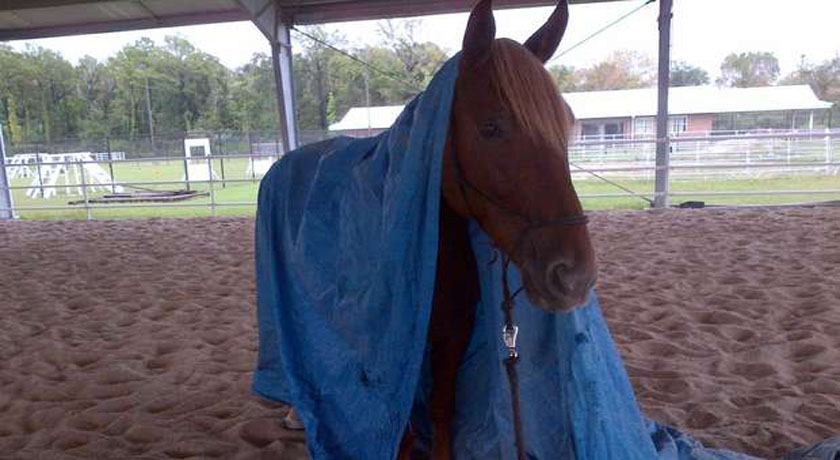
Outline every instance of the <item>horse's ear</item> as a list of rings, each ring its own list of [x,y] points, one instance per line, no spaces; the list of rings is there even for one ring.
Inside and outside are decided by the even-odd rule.
[[[482,62],[489,57],[492,43],[495,37],[495,21],[493,16],[491,0],[481,0],[473,9],[469,19],[462,46],[464,58],[474,63],[478,63]]]
[[[545,64],[551,58],[557,49],[565,33],[569,19],[569,9],[568,0],[560,0],[559,4],[546,23],[526,41],[525,46],[539,59]]]

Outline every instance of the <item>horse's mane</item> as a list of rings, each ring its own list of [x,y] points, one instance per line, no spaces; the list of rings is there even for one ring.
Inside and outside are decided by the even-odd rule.
[[[565,151],[569,132],[574,122],[573,116],[570,109],[560,95],[558,88],[540,60],[529,51],[515,41],[507,39],[498,39],[493,42],[491,56],[492,65],[496,74],[494,81],[497,90],[518,124],[534,138],[542,141],[555,148]]]

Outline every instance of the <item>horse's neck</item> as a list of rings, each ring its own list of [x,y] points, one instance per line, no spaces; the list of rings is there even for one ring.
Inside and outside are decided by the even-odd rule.
[[[451,292],[460,302],[475,303],[480,297],[476,262],[471,243],[468,220],[458,214],[447,204],[445,199],[441,198],[439,227],[438,272],[438,281],[439,287]]]

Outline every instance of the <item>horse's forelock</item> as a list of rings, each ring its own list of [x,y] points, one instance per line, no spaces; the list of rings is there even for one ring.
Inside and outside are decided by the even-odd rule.
[[[506,39],[498,39],[493,42],[491,60],[495,74],[494,83],[503,101],[519,125],[532,137],[540,140],[554,148],[565,151],[567,140],[573,121],[572,114],[561,97],[558,89],[552,78],[541,62],[526,49],[514,41]]]

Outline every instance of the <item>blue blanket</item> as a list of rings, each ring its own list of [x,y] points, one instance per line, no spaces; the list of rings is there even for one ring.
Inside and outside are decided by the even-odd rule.
[[[429,386],[426,341],[435,277],[442,157],[449,122],[458,58],[454,58],[441,69],[427,90],[410,103],[392,128],[378,137],[358,140],[338,138],[293,151],[275,165],[261,183],[256,230],[256,257],[260,351],[252,389],[265,398],[290,403],[298,410],[306,426],[308,446],[313,459],[392,460],[410,416],[421,428],[427,425],[424,402]],[[586,306],[566,315],[548,315],[519,296],[516,314],[520,329],[522,404],[527,445],[531,459],[747,459],[734,453],[709,451],[679,432],[645,422],[593,291]],[[500,337],[503,321],[499,307],[501,266],[494,258],[487,236],[473,225],[473,246],[478,262],[482,292],[472,341],[460,372],[454,442],[457,459],[514,459],[508,386],[501,361],[507,355]],[[516,269],[510,271],[513,285],[520,283]]]

